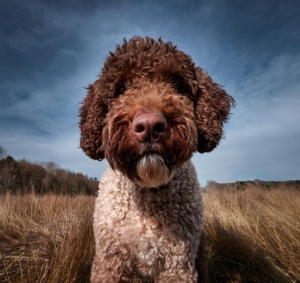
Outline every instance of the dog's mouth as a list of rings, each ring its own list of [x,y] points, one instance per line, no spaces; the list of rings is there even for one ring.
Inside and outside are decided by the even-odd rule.
[[[170,181],[174,174],[173,170],[170,170],[166,164],[162,156],[158,154],[152,152],[150,153],[146,153],[139,157],[137,161],[135,171],[136,169],[136,176],[133,181],[138,185],[145,188],[156,188],[166,184]]]
[[[126,166],[121,166],[117,163],[112,162],[112,160],[109,160],[111,167],[118,170],[124,174],[135,184],[143,188],[158,188],[167,184],[171,180],[175,173],[177,167],[168,166],[166,161],[163,156],[152,150],[145,151],[140,155],[136,155],[127,160]]]
[[[136,142],[129,146],[124,146],[127,142],[121,138],[119,143],[115,143],[119,146],[109,147],[107,153],[107,159],[113,169],[116,169],[125,175],[135,184],[143,188],[158,188],[167,184],[168,184],[175,174],[177,170],[191,155],[191,151],[187,153],[184,150],[184,144],[182,145],[181,141],[174,142],[163,141],[165,142]]]
[[[130,147],[130,150],[126,151],[123,152],[122,150],[118,151],[119,155],[115,155],[113,156],[118,158],[113,160],[118,162],[120,160],[119,156],[122,155],[122,159],[120,163],[124,165],[125,166],[136,166],[137,163],[141,160],[156,160],[151,157],[152,156],[159,156],[160,160],[161,158],[165,164],[170,167],[173,160],[167,153],[167,152],[163,144],[158,142],[146,142],[142,143],[137,143]]]

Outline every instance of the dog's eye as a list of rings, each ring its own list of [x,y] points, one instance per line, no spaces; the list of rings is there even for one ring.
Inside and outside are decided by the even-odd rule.
[[[119,88],[119,92],[122,93],[124,93],[126,91],[126,87],[127,86],[123,85]]]
[[[125,84],[123,84],[118,87],[117,88],[115,94],[115,96],[117,96],[125,93],[127,89]]]
[[[179,94],[184,95],[185,92],[186,94],[186,88],[184,83],[184,79],[180,76],[175,76],[171,77],[169,81],[170,81],[171,85],[175,91]]]
[[[178,82],[171,81],[173,82],[171,83],[173,88],[176,90],[178,90],[179,86]]]

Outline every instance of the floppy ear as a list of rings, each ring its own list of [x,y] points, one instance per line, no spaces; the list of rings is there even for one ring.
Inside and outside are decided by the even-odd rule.
[[[196,67],[197,87],[197,99],[195,107],[195,115],[198,134],[198,146],[197,151],[201,153],[212,151],[219,143],[221,138],[224,137],[223,124],[228,121],[231,107],[235,107],[235,101],[231,96],[227,94],[223,87],[214,82],[206,72],[202,68]]]
[[[107,111],[107,104],[104,100],[104,97],[102,93],[102,89],[100,80],[98,80],[92,84],[87,87],[88,91],[86,96],[82,102],[82,105],[79,111],[79,115],[80,119],[79,124],[81,133],[80,140],[80,146],[83,151],[91,158],[97,160],[104,160],[104,152],[102,149],[102,130],[104,125],[104,121]]]

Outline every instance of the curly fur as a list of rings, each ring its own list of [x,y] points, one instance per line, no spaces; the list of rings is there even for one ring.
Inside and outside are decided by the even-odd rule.
[[[205,282],[205,247],[202,226],[203,206],[195,170],[190,160],[194,152],[210,152],[218,145],[223,135],[223,125],[228,119],[230,109],[234,105],[234,101],[221,86],[215,83],[204,70],[195,66],[191,58],[170,42],[156,41],[150,38],[134,37],[120,46],[107,58],[99,78],[91,85],[80,109],[81,147],[88,156],[97,160],[107,159],[110,166],[100,182],[94,217],[94,231],[96,243],[96,253],[93,264],[91,278],[92,282],[132,282],[134,274],[152,282]],[[166,126],[156,140],[141,140],[135,137],[132,123],[139,115],[149,113],[154,117],[161,117]]]

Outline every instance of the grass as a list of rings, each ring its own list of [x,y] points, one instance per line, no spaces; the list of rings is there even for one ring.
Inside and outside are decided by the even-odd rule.
[[[206,206],[205,217],[205,230],[207,234],[210,282],[246,283],[255,282],[300,282],[300,190],[284,187],[269,190],[265,190],[255,186],[250,186],[243,190],[229,189],[213,189],[203,194]],[[40,196],[32,194],[20,196],[6,195],[0,196],[0,283],[9,282],[13,283],[42,282],[56,283],[67,282],[89,282],[89,276],[93,254],[94,244],[92,232],[92,216],[94,197],[84,196],[70,196],[48,195]]]
[[[300,191],[283,186],[275,189],[265,190],[255,186],[251,186],[243,190],[228,189],[222,190],[216,189],[204,194],[204,199],[206,204],[205,229],[208,237],[209,267],[211,282],[270,282],[274,283],[295,282],[300,282]]]
[[[22,283],[33,282],[47,282],[51,283],[72,282],[89,282],[89,276],[93,251],[92,216],[94,197],[80,196],[73,197],[69,196],[53,195],[38,196],[33,194],[18,196],[6,195],[0,197],[0,282]]]

